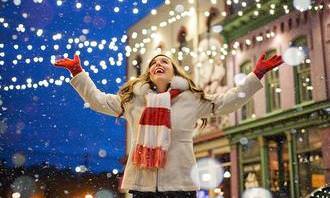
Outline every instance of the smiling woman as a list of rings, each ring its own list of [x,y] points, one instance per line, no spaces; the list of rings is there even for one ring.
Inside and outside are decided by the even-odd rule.
[[[149,73],[151,81],[156,85],[158,93],[159,92],[163,92],[167,90],[170,80],[172,79],[174,75],[174,71],[173,66],[170,59],[168,57],[160,55],[152,59],[149,66]]]
[[[240,197],[258,195],[265,189],[275,197],[303,197],[330,182],[330,55],[330,1],[294,0],[151,0],[97,0],[0,0],[0,197],[49,197],[129,197],[128,191],[135,197],[191,197],[203,195],[210,197]],[[56,66],[67,68],[72,75],[67,75],[66,71],[52,67],[56,61]],[[279,52],[283,57],[285,67],[275,68],[283,62]],[[266,56],[258,58],[266,50]],[[216,164],[221,163],[222,169]],[[217,163],[211,161],[216,158]]]
[[[196,192],[199,188],[199,184],[192,179],[189,173],[196,164],[192,145],[193,131],[196,121],[212,113],[225,114],[236,110],[246,103],[253,94],[263,87],[260,80],[266,72],[283,63],[281,57],[275,55],[268,60],[264,60],[265,54],[260,57],[254,71],[247,76],[244,83],[235,88],[231,89],[223,95],[205,96],[204,92],[183,72],[178,68],[168,56],[160,54],[152,58],[146,71],[136,79],[128,81],[120,90],[117,95],[104,93],[97,89],[93,82],[81,66],[79,58],[76,54],[74,59],[64,59],[56,61],[55,66],[67,68],[72,73],[73,77],[71,84],[87,104],[88,102],[91,108],[99,112],[118,117],[123,116],[128,122],[128,131],[132,137],[130,150],[121,188],[129,191],[135,197],[196,197]],[[239,97],[238,93],[242,91],[246,92],[246,97]]]

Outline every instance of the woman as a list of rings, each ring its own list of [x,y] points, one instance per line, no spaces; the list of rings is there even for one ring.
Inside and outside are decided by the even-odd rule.
[[[117,95],[104,93],[97,89],[95,85],[88,75],[81,67],[79,58],[76,54],[73,60],[67,58],[56,61],[55,66],[63,67],[69,70],[73,76],[71,84],[85,101],[93,110],[113,116],[123,116],[127,121],[128,125],[127,132],[131,134],[131,146],[128,159],[123,178],[122,188],[128,190],[135,197],[196,197],[196,191],[200,188],[191,180],[190,171],[196,163],[193,150],[192,133],[196,121],[212,113],[221,114],[227,114],[238,109],[248,101],[252,95],[262,88],[260,80],[266,72],[283,63],[281,56],[274,56],[265,61],[265,54],[260,57],[253,72],[247,75],[245,83],[229,90],[223,95],[206,96],[201,89],[197,88],[192,80],[183,73],[173,62],[170,58],[164,55],[157,55],[150,61],[148,69],[138,78],[129,81],[122,87]],[[238,92],[245,92],[246,97],[239,97]]]

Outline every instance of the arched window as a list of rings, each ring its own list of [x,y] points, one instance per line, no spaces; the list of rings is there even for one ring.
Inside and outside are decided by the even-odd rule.
[[[300,25],[300,16],[296,17],[296,27],[299,27]]]
[[[266,75],[266,85],[265,83],[266,91],[266,103],[267,101],[266,108],[267,112],[271,112],[275,110],[277,110],[281,108],[281,97],[280,95],[281,91],[279,79],[279,72],[278,68],[279,67],[275,68],[270,72],[269,71]],[[276,49],[271,49],[266,52],[266,57],[264,58],[268,59],[272,56],[276,54]]]
[[[252,118],[254,114],[254,102],[253,98],[251,98],[248,103],[245,104],[241,109],[241,116],[242,120],[245,120],[249,118]],[[247,61],[242,64],[241,64],[240,68],[240,72],[245,74],[249,74],[252,70],[252,63],[251,61]]]
[[[304,16],[303,14],[304,18],[304,23],[306,24],[308,20],[308,12],[304,12]]]
[[[288,27],[290,31],[292,28],[292,19],[290,18],[288,22]]]
[[[312,99],[312,92],[313,88],[311,78],[310,60],[309,57],[309,48],[307,42],[307,37],[304,35],[298,37],[292,41],[292,46],[290,47],[297,47],[301,50],[303,50],[306,56],[304,62],[299,65],[294,67],[294,71],[295,87],[296,104],[299,104],[307,101],[311,101]]]
[[[285,31],[285,26],[284,22],[281,22],[281,23],[280,27],[282,28],[280,28],[282,33]]]

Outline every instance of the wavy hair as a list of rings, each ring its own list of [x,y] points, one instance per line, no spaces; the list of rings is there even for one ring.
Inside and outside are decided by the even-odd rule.
[[[191,78],[180,68],[174,62],[171,58],[163,54],[158,54],[152,58],[148,65],[148,69],[138,77],[135,79],[130,80],[123,85],[120,89],[118,93],[120,97],[121,101],[122,112],[119,116],[123,115],[124,111],[124,105],[129,102],[133,99],[134,95],[133,91],[134,85],[141,82],[142,84],[143,85],[147,83],[151,86],[149,87],[154,87],[154,85],[150,78],[149,69],[151,66],[152,61],[157,57],[162,56],[166,57],[170,60],[174,70],[174,75],[177,75],[184,78],[188,81],[189,89],[191,92],[200,94],[201,98],[205,100],[210,100],[205,97],[204,91],[201,88],[197,87]]]

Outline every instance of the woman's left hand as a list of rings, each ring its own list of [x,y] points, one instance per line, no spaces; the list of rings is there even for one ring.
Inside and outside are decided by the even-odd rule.
[[[275,55],[270,58],[267,60],[265,60],[266,53],[265,53],[261,56],[260,56],[255,67],[253,72],[254,72],[259,79],[261,79],[264,75],[266,73],[276,67],[282,64],[283,62],[282,57],[280,56]]]

